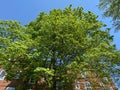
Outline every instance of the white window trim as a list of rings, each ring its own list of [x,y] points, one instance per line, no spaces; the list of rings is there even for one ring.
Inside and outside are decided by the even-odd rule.
[[[90,82],[86,81],[84,84],[86,90],[91,89],[92,90],[91,85],[90,87]],[[88,85],[89,86],[86,85],[87,83]]]
[[[1,76],[2,72],[5,72],[5,75],[2,77],[0,77],[0,80],[4,80],[4,79],[6,75],[6,74],[5,70],[1,70],[0,73]]]
[[[100,82],[100,86],[103,87],[104,87],[104,86],[103,82]]]
[[[86,72],[82,72],[81,74],[82,78],[86,78]]]
[[[100,82],[100,86],[104,89],[105,89],[105,87],[103,83],[104,82]]]
[[[80,82],[78,81],[76,81],[75,86],[76,89],[80,89]]]
[[[110,86],[110,90],[113,90],[112,86],[111,88]]]
[[[107,82],[108,82],[108,78],[106,77],[102,78]]]
[[[13,87],[8,87],[4,90],[15,90],[15,88]]]

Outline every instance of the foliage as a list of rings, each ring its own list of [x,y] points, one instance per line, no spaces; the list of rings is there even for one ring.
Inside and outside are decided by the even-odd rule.
[[[2,55],[2,57],[0,57],[1,63],[1,67],[4,67],[7,72],[7,76],[6,79],[10,80],[15,79],[15,75],[18,73],[20,74],[19,77],[20,80],[23,80],[27,86],[35,89],[35,90],[39,89],[56,90],[57,88],[66,89],[64,90],[69,89],[69,90],[73,88],[72,85],[77,76],[78,73],[88,70],[93,70],[97,73],[99,74],[98,77],[102,77],[109,74],[110,70],[110,66],[112,68],[118,61],[118,54],[119,52],[115,49],[115,45],[112,44],[113,38],[114,37],[109,35],[109,29],[103,30],[100,29],[105,26],[104,25],[103,23],[97,20],[97,16],[91,12],[90,11],[86,12],[83,11],[83,8],[79,7],[74,9],[70,6],[63,10],[57,9],[51,10],[50,13],[40,13],[36,20],[33,21],[28,24],[24,27],[19,24],[18,22],[14,21],[0,21],[0,33],[1,31],[0,37],[1,43],[0,51],[0,55]],[[28,84],[29,80],[33,80],[35,85],[31,84],[30,87]],[[5,34],[1,33],[5,30]],[[37,85],[39,86],[41,87],[37,87]]]
[[[99,8],[105,10],[104,15],[104,16],[108,17],[112,17],[114,22],[114,24],[113,24],[116,28],[116,30],[119,30],[120,28],[120,3],[119,5],[120,1],[120,0],[100,0]]]

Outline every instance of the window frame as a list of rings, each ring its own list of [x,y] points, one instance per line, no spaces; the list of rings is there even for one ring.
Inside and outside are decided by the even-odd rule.
[[[112,85],[109,89],[109,90],[113,90],[113,89]]]
[[[103,90],[105,90],[105,84],[104,86],[103,82],[99,82],[99,83]]]
[[[80,82],[78,81],[75,82],[75,87],[76,89],[80,89]]]
[[[85,81],[84,85],[86,90],[92,90],[92,88],[89,81]]]
[[[81,74],[82,78],[86,78],[87,77],[86,72],[82,72]]]
[[[106,82],[109,82],[107,77],[105,77],[102,79]]]
[[[4,79],[6,75],[6,74],[5,70],[1,70],[0,73],[0,80],[4,80]],[[1,75],[4,71],[4,75],[2,77]]]
[[[15,88],[13,87],[6,87],[6,89],[4,90],[15,90]]]

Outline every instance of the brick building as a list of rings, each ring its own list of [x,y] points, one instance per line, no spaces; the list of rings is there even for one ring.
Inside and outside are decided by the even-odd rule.
[[[11,82],[9,81],[4,80],[5,78],[6,72],[5,71],[1,69],[0,72],[0,90],[16,90],[12,87],[9,87],[9,86]]]
[[[86,72],[85,72],[78,74],[76,79],[73,84],[73,90],[117,90],[117,89],[111,79],[111,78],[106,77],[100,78],[97,76],[97,74],[92,71],[88,71]],[[0,90],[15,90],[15,87],[19,85],[20,83],[22,86],[23,82],[18,82],[17,79],[16,79],[12,81],[6,81],[5,78],[6,72],[4,70],[0,70]],[[60,90],[59,87],[58,90]]]
[[[95,72],[91,71],[86,71],[88,72],[84,72],[78,75],[76,80],[75,81],[74,86],[74,90],[118,90],[115,86],[110,77],[107,77],[99,78]]]
[[[15,87],[19,85],[22,85],[24,83],[22,81],[18,81],[17,78],[16,76],[16,79],[15,79],[11,81],[7,81],[6,82],[5,77],[7,73],[4,71],[6,70],[0,69],[0,90],[15,90]]]

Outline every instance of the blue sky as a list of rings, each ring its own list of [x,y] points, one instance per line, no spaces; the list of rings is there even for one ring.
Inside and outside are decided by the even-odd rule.
[[[116,33],[114,31],[114,27],[113,29],[112,23],[110,18],[103,18],[102,15],[103,11],[99,10],[97,6],[99,4],[99,0],[0,0],[0,19],[5,20],[17,20],[21,22],[22,24],[26,24],[31,21],[35,19],[40,12],[44,12],[43,11],[48,13],[51,10],[55,8],[58,8],[63,9],[71,4],[72,4],[73,8],[75,7],[82,6],[86,12],[87,11],[89,10],[98,15],[99,15],[99,20],[102,21],[108,25],[108,27],[112,28],[111,33],[111,35],[114,35],[114,43],[115,43],[118,50],[120,50],[120,39],[119,41],[120,37],[120,31]]]
[[[99,4],[99,0],[0,0],[0,20],[17,20],[21,22],[22,24],[23,25],[28,23],[33,20],[35,20],[35,19],[40,12],[44,12],[43,11],[48,13],[51,10],[55,8],[58,8],[63,9],[71,4],[72,4],[73,8],[76,7],[81,6],[83,7],[85,11],[91,11],[96,14],[100,16],[99,17],[98,19],[108,25],[107,27],[113,28],[111,30],[111,35],[114,35],[114,43],[115,43],[118,50],[120,50],[120,31],[115,33],[114,34],[114,29],[112,25],[111,19],[109,18],[103,18],[102,15],[103,11],[99,10],[97,6]]]

